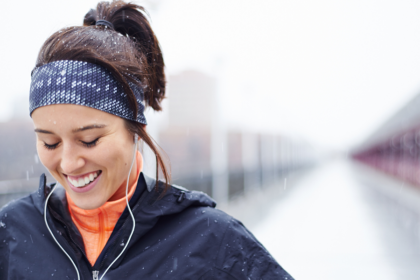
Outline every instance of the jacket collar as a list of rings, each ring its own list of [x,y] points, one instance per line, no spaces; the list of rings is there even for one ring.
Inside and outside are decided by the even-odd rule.
[[[44,213],[44,207],[46,199],[49,194],[53,188],[57,187],[60,189],[55,190],[54,195],[53,193],[52,198],[58,198],[63,204],[67,205],[67,202],[65,198],[65,191],[63,187],[59,184],[55,183],[47,184],[47,178],[44,172],[40,177],[38,190],[31,194],[32,199],[36,209],[43,215]],[[150,192],[153,190],[155,182],[152,178],[146,176],[141,172],[138,182],[137,187],[142,186],[146,186],[148,191]]]
[[[37,192],[32,193],[31,196],[36,209],[43,215],[44,213],[44,207],[46,198],[49,193],[54,186],[55,184],[48,186],[47,185],[47,180],[44,172],[40,177],[39,184],[39,186]]]
[[[145,184],[147,191],[143,192],[132,209],[136,223],[135,231],[132,237],[127,249],[123,254],[113,265],[113,267],[118,267],[131,247],[148,232],[153,228],[162,216],[172,215],[181,212],[190,207],[198,206],[207,207],[216,207],[216,202],[203,192],[191,191],[172,185],[162,197],[164,187],[164,183],[159,180],[157,190],[154,188],[156,184],[156,180],[147,176],[143,172],[139,178],[139,183]],[[107,267],[122,250],[122,246],[115,246],[115,244],[125,243],[132,229],[132,224],[127,208],[122,215],[113,232],[107,244],[104,249],[106,253],[106,259],[103,259],[103,266]],[[119,222],[124,224],[119,228],[117,228]],[[104,254],[101,253],[99,260]]]
[[[201,192],[193,191],[188,191],[185,189],[174,185],[162,196],[164,188],[164,183],[158,180],[158,188],[155,190],[156,181],[142,173],[140,173],[135,193],[130,201],[130,206],[135,217],[136,223],[135,232],[127,249],[121,257],[114,263],[113,267],[118,266],[131,246],[155,226],[160,217],[175,214],[184,211],[186,208],[199,206],[204,207],[216,207],[215,201],[205,194]],[[52,195],[49,201],[49,207],[53,207],[66,223],[69,223],[69,228],[74,228],[71,221],[68,217],[67,202],[64,188],[60,185],[55,183],[47,185],[45,173],[40,176],[40,182],[38,191],[31,194],[35,206],[42,215],[44,214],[44,205],[47,196],[54,187],[59,187]],[[123,247],[114,245],[126,241],[131,231],[132,224],[127,207],[119,219],[109,240],[103,251],[99,257],[95,266],[100,263],[100,266],[108,266],[120,252]],[[80,235],[76,229],[76,235]]]
[[[205,194],[200,192],[190,191],[184,188],[174,185],[173,184],[166,194],[160,199],[158,199],[164,188],[164,183],[160,181],[158,183],[158,190],[155,191],[156,180],[148,176],[141,172],[138,181],[136,193],[141,192],[146,188],[149,194],[146,204],[150,206],[148,210],[156,209],[162,207],[167,209],[159,214],[165,215],[174,214],[191,205],[198,206],[206,206],[215,207],[215,201]],[[65,197],[63,187],[56,183],[47,184],[47,180],[45,174],[40,175],[39,187],[38,190],[31,194],[36,209],[43,215],[45,202],[47,196],[54,187],[59,187],[52,196],[57,198],[64,203]],[[180,204],[178,200],[184,201]],[[182,199],[179,198],[182,193]],[[171,207],[164,207],[171,205]]]

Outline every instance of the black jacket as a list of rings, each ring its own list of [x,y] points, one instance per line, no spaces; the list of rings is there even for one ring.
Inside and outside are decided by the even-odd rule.
[[[214,208],[216,203],[204,193],[186,190],[173,185],[162,198],[158,199],[159,193],[154,190],[155,180],[141,174],[134,194],[130,202],[136,221],[135,231],[127,249],[106,274],[103,279],[226,279],[293,279],[271,256],[266,250],[241,223],[223,212]],[[47,221],[56,239],[75,263],[80,273],[80,279],[94,279],[93,275],[99,271],[99,279],[107,268],[121,251],[132,229],[132,221],[126,208],[105,247],[92,268],[86,257],[82,237],[73,223],[69,214],[64,190],[62,186],[46,185],[45,175],[41,175],[39,190],[4,207],[0,210],[0,280],[33,279],[77,279],[76,271],[68,258],[53,240],[45,225],[43,214],[46,197],[53,187],[57,187],[48,202]]]

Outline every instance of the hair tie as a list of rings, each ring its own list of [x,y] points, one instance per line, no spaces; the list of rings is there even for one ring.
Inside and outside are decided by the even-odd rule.
[[[115,30],[113,24],[111,22],[104,20],[97,20],[95,25],[98,26],[100,25],[108,27],[113,30]]]

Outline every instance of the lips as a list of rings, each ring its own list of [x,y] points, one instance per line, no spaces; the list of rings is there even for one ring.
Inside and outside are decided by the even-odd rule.
[[[70,182],[74,187],[78,187],[78,188],[86,186],[88,184],[96,179],[101,172],[102,171],[97,171],[89,173],[88,173],[81,176],[76,176],[78,177],[68,175],[67,177]]]
[[[99,180],[101,176],[102,172],[99,170],[100,171],[96,171],[77,176],[71,176],[69,175],[65,176],[68,183],[68,184],[73,191],[78,192],[86,192],[93,188]]]

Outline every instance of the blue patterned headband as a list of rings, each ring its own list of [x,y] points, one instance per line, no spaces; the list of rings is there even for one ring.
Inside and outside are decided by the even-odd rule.
[[[97,109],[120,117],[129,120],[135,121],[145,125],[147,124],[144,114],[143,89],[129,81],[129,85],[136,97],[138,108],[137,118],[134,117],[134,113],[129,104],[126,93],[124,91],[122,86],[108,70],[96,64],[86,62],[69,60],[63,60],[61,61],[55,61],[34,69],[32,76],[30,91],[30,114],[39,107],[56,104],[72,104],[81,105]]]

